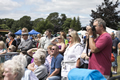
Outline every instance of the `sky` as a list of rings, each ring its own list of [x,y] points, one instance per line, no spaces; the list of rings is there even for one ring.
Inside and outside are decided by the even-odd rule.
[[[30,16],[32,21],[33,20],[34,20],[38,18],[42,18],[46,19],[46,18],[50,13],[57,12],[60,14],[58,15],[62,14],[66,14],[67,18],[71,18],[76,17],[77,19],[78,15],[80,17],[80,21],[83,27],[84,26],[89,25],[90,22],[89,22],[92,18],[90,17],[91,11],[91,10],[95,10],[95,12],[97,7],[99,4],[100,6],[103,1],[104,0],[0,0],[0,18],[10,18],[15,20],[19,20],[21,17],[26,16]],[[119,7],[117,10],[120,10],[120,4]],[[115,1],[117,0],[112,0]]]

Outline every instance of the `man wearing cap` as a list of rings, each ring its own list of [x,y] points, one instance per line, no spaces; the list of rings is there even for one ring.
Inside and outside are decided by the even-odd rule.
[[[18,49],[20,49],[22,51],[26,51],[32,48],[32,42],[29,38],[28,40],[28,33],[22,33],[22,38],[23,36],[24,41],[23,41],[19,44]]]

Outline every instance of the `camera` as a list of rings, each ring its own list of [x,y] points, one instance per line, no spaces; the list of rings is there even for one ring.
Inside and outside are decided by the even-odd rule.
[[[91,25],[92,29],[92,31],[96,31],[95,26]]]

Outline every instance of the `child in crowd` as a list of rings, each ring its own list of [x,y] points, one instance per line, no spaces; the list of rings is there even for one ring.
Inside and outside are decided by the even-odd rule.
[[[4,54],[8,51],[5,50],[7,49],[4,42],[2,41],[0,41],[0,55]],[[0,63],[4,62],[4,57],[0,57],[0,61],[1,59]]]

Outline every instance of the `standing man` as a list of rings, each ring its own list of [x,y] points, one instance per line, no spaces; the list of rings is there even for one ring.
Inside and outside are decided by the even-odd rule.
[[[111,35],[112,39],[112,52],[115,58],[115,60],[116,61],[112,62],[113,72],[111,73],[116,74],[117,74],[117,66],[118,68],[117,61],[117,49],[118,41],[115,37],[114,33],[112,31]]]
[[[22,51],[26,51],[32,48],[32,42],[29,38],[28,40],[28,33],[22,33],[22,37],[24,40],[19,44],[18,49],[20,49]]]
[[[91,52],[91,57],[89,59],[88,69],[95,69],[101,72],[106,79],[108,79],[110,75],[111,67],[111,57],[112,43],[112,39],[109,33],[106,32],[106,24],[104,20],[100,18],[98,18],[94,20],[93,24],[94,28],[95,26],[96,34],[99,34],[99,37],[98,37],[94,40],[93,34],[92,27],[89,26],[88,25],[86,29],[88,33],[89,37],[89,46],[91,50],[92,54]]]
[[[48,76],[47,80],[61,80],[61,62],[63,59],[63,57],[60,53],[59,55],[59,50],[58,46],[54,45],[52,48],[52,49],[51,53],[53,57],[52,56],[51,67],[50,75]]]
[[[46,36],[41,38],[40,41],[40,42],[38,46],[39,46],[47,51],[47,48],[51,43],[52,45],[51,41],[53,38],[52,34],[52,30],[51,29],[47,29],[45,32],[47,33],[45,34]],[[48,55],[47,53],[46,57]]]

